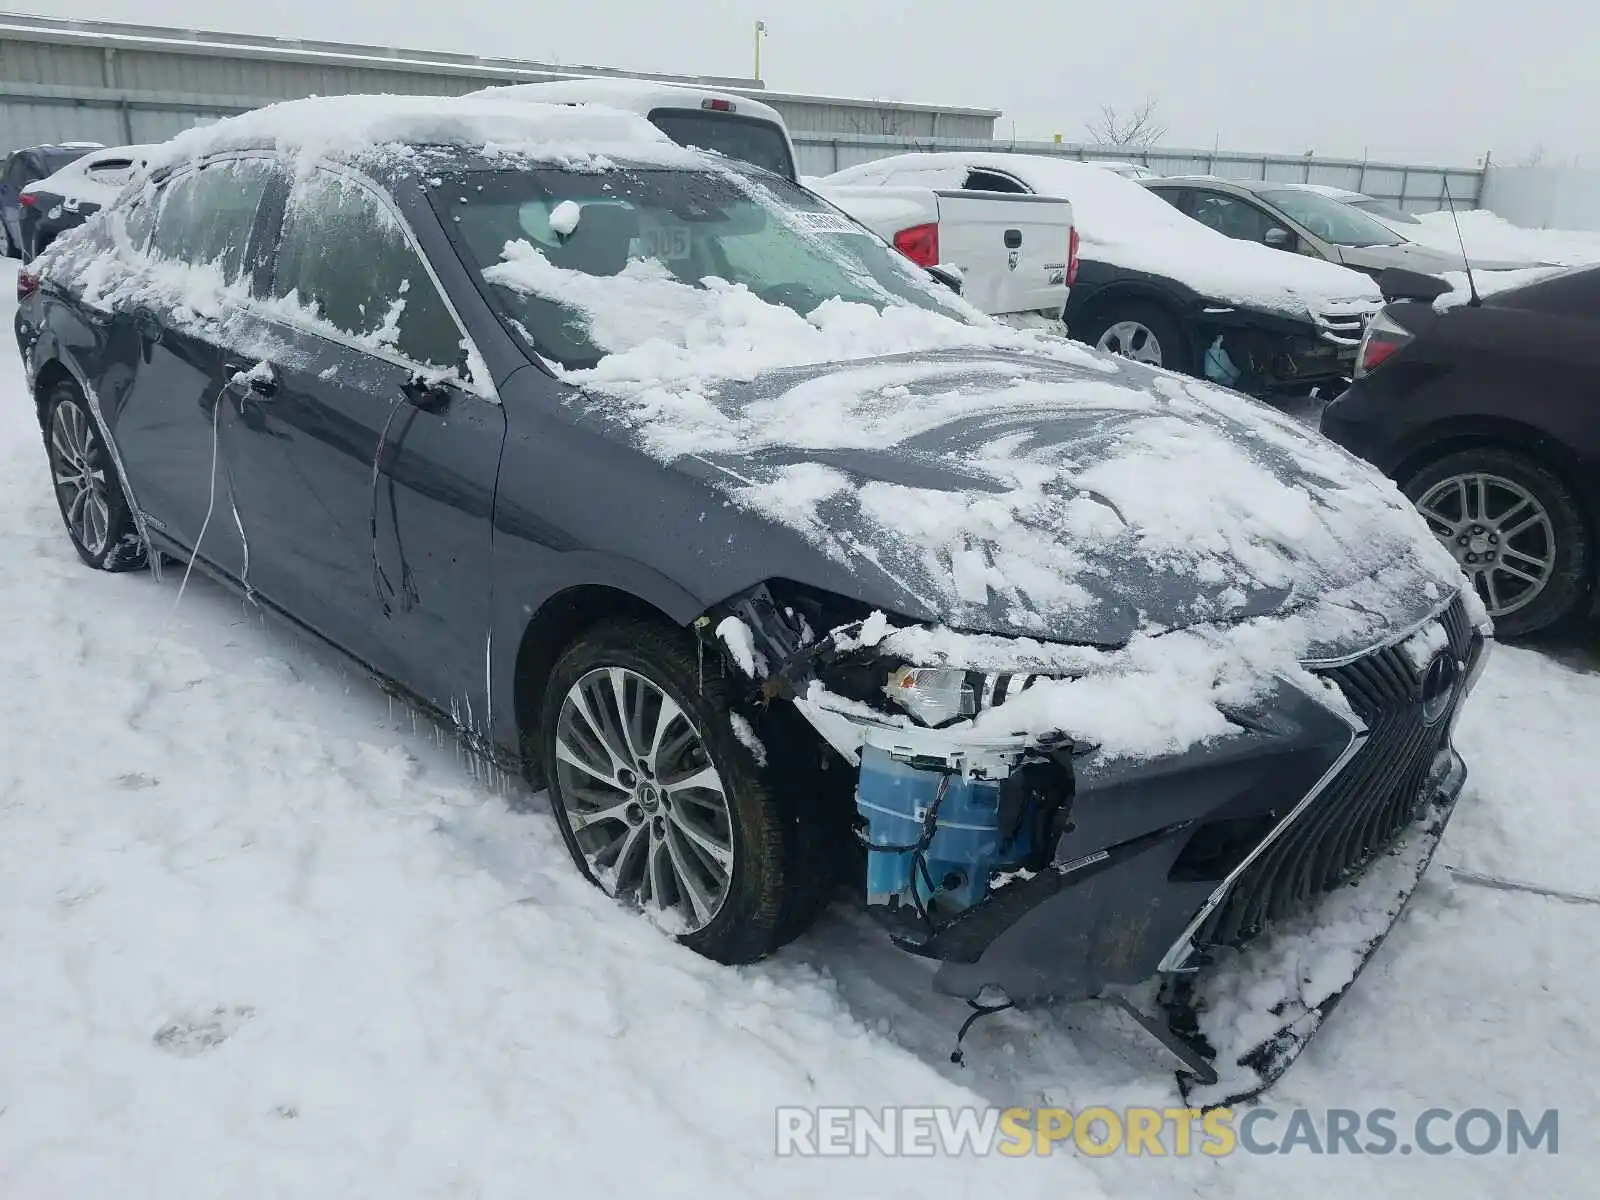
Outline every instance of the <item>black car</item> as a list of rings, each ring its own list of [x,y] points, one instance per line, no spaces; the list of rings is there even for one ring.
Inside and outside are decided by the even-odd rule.
[[[18,257],[24,254],[29,244],[23,229],[23,216],[29,202],[23,197],[23,188],[49,176],[92,150],[100,148],[100,143],[74,142],[57,145],[42,145],[17,150],[7,157],[0,171],[0,257]]]
[[[120,146],[87,153],[23,190],[20,214],[20,246],[24,257],[30,258],[40,253],[65,232],[80,225],[107,203],[144,168],[150,146]]]
[[[918,185],[978,192],[1063,197],[1072,203],[1075,228],[1079,236],[1078,269],[1062,314],[1070,334],[1098,349],[1223,384],[1260,397],[1343,387],[1348,382],[1365,323],[1382,305],[1372,281],[1335,264],[1292,256],[1216,235],[1134,181],[1102,166],[1048,155],[972,151],[896,154],[828,175],[829,187]]]
[[[1375,320],[1364,342],[1355,383],[1323,412],[1322,432],[1395,477],[1474,584],[1502,636],[1517,636],[1543,629],[1584,608],[1596,582],[1600,520],[1600,268],[1581,268],[1440,310],[1427,300],[1444,285],[1423,286],[1418,299],[1393,303]]]
[[[716,960],[752,961],[801,932],[844,873],[905,950],[941,962],[935,986],[968,999],[1080,1000],[1161,975],[1176,1013],[1196,995],[1194,967],[1383,859],[1376,913],[1352,962],[1368,954],[1424,867],[1465,777],[1449,733],[1486,650],[1479,610],[1415,512],[1344,452],[1239,395],[988,321],[802,188],[773,174],[674,146],[637,117],[476,101],[344,98],[287,105],[180,137],[148,179],[21,275],[17,332],[65,523],[83,561],[109,571],[186,560],[319,635],[549,788],[558,825],[580,871]],[[1333,1000],[1304,991],[1283,1017],[1304,1034]],[[1280,1071],[1293,1052],[1253,1058],[1248,1091]],[[1201,1049],[1163,1034],[1201,1079],[1212,1073]],[[1210,1034],[1222,1067],[1235,1063],[1224,1029]]]

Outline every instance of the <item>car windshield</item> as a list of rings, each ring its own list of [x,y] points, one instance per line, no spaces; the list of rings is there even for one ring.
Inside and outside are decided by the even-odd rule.
[[[1418,225],[1422,223],[1418,217],[1384,201],[1370,198],[1361,198],[1349,202],[1352,206],[1384,220],[1413,225]]]
[[[431,190],[432,201],[469,264],[481,271],[509,327],[541,354],[571,369],[588,368],[644,329],[671,336],[677,323],[693,321],[698,297],[736,285],[764,302],[806,316],[833,298],[874,308],[913,307],[965,322],[972,310],[883,242],[812,194],[773,175],[757,172],[620,168],[604,171],[537,170],[466,172]]]
[[[769,121],[710,110],[673,109],[657,108],[650,113],[648,119],[677,144],[716,152],[735,160],[752,164],[790,179],[795,179],[795,168],[784,133]]]
[[[1342,202],[1311,191],[1284,188],[1257,192],[1260,199],[1276,208],[1323,240],[1336,245],[1351,247],[1387,246],[1403,244],[1406,240],[1362,212]]]

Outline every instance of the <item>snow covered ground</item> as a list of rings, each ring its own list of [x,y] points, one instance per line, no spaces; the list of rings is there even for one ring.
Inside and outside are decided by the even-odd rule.
[[[1593,1195],[1600,1042],[1593,1015],[1600,908],[1458,885],[1437,865],[1399,929],[1310,1050],[1267,1099],[1273,1107],[1561,1109],[1559,1157],[1126,1158],[793,1160],[773,1157],[775,1105],[1177,1104],[1170,1075],[1123,1020],[1099,1009],[997,1017],[974,1028],[964,1070],[947,1062],[961,1007],[928,995],[926,967],[889,950],[847,910],[768,964],[732,971],[695,958],[579,881],[539,800],[475,771],[330,655],[198,578],[176,608],[177,579],[91,574],[74,557],[51,501],[37,430],[12,353],[0,349],[0,590],[12,633],[0,646],[0,1102],[0,1196],[13,1200],[90,1197],[441,1196],[841,1196],[1173,1197]],[[1461,731],[1474,776],[1439,861],[1578,891],[1599,891],[1595,655],[1498,650]],[[0,272],[0,317],[10,330],[11,268]]]

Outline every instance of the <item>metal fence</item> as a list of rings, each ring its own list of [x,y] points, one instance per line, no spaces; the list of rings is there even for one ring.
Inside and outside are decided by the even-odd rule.
[[[1038,141],[1016,141],[958,138],[909,138],[891,135],[793,132],[801,172],[810,175],[822,175],[887,156],[911,152],[962,151],[1012,152],[1053,155],[1080,160],[1121,161],[1141,164],[1162,175],[1212,175],[1217,177],[1321,184],[1344,188],[1394,203],[1408,211],[1422,212],[1450,208],[1475,208],[1482,203],[1485,173],[1481,168],[1438,167],[1331,158],[1163,148],[1144,150]]]

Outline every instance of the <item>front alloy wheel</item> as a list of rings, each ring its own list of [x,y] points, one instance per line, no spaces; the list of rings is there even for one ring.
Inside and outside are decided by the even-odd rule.
[[[569,687],[558,719],[555,740],[555,777],[564,816],[593,875],[609,893],[670,916],[677,932],[694,933],[708,926],[725,903],[733,871],[735,854],[726,788],[697,729],[674,700],[647,677],[615,665],[591,670]]]
[[[1151,365],[1163,366],[1162,346],[1156,335],[1150,328],[1134,320],[1123,320],[1110,325],[1101,335],[1096,345],[1097,349]]]
[[[749,682],[726,671],[719,651],[696,644],[694,633],[659,622],[617,617],[591,626],[560,654],[545,683],[539,729],[539,751],[558,828],[580,871],[608,894],[645,911],[694,951],[726,964],[754,962],[803,931],[823,905],[831,875],[817,835],[823,827],[820,806],[776,774],[770,781],[757,761],[759,713],[737,716],[732,700]]]

